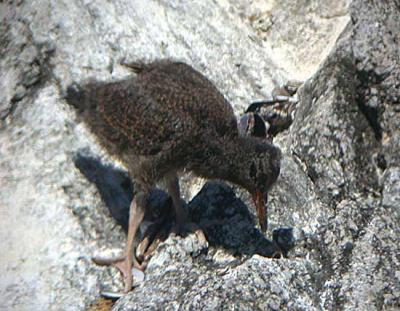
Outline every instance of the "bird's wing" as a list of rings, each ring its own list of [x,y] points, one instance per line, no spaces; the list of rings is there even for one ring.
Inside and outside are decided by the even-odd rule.
[[[96,106],[98,111],[105,122],[117,132],[122,134],[129,140],[129,147],[134,149],[137,154],[144,155],[156,154],[164,149],[173,149],[178,145],[195,140],[203,135],[238,135],[236,119],[231,106],[211,82],[189,66],[182,63],[165,62],[152,67],[139,73],[136,78],[109,83],[95,84],[91,85],[90,100]]]
[[[200,128],[206,128],[213,131],[218,135],[238,135],[237,122],[231,105],[217,89],[208,79],[188,65],[184,63],[167,61],[162,61],[152,64],[138,75],[137,79],[146,91],[153,98],[161,105],[166,105],[167,107],[183,117],[189,116]]]
[[[120,81],[98,85],[91,93],[96,102],[97,110],[106,124],[125,137],[129,142],[129,147],[135,150],[135,153],[139,155],[152,155],[157,153],[166,148],[172,148],[176,145],[184,141],[190,133],[194,131],[195,125],[192,120],[181,113],[174,112],[170,105],[162,103],[163,97],[155,98],[146,91],[141,84],[134,79]]]

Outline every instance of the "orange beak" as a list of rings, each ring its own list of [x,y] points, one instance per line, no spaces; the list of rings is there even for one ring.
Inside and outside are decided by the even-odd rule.
[[[258,216],[259,222],[262,232],[265,232],[267,229],[266,212],[267,208],[266,203],[267,203],[264,199],[263,193],[261,191],[257,190],[255,194],[253,196],[253,200],[256,207],[257,214]]]

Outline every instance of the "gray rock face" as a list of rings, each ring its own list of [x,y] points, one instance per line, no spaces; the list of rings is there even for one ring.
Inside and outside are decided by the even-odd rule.
[[[199,309],[270,310],[368,310],[395,309],[400,307],[400,89],[400,1],[353,1],[349,7],[347,1],[328,2],[320,1],[202,1],[196,4],[177,1],[17,1],[0,3],[0,207],[0,302],[1,308],[19,310],[85,310],[99,298],[101,290],[117,291],[122,288],[120,277],[115,269],[98,267],[91,262],[92,255],[117,252],[123,247],[128,209],[134,187],[123,169],[103,152],[82,124],[78,124],[60,96],[72,81],[120,79],[130,73],[117,64],[123,56],[130,60],[173,57],[189,63],[209,77],[232,103],[238,115],[243,112],[248,102],[267,97],[274,86],[290,79],[308,79],[298,92],[299,100],[291,127],[274,139],[284,152],[280,179],[270,194],[269,217],[270,230],[292,226],[296,243],[287,258],[273,259],[279,252],[277,244],[257,230],[249,197],[240,190],[219,182],[208,182],[188,205],[192,219],[203,227],[210,243],[208,253],[203,252],[194,234],[183,237],[171,236],[160,244],[147,266],[145,280],[113,306],[115,310]],[[146,216],[146,224],[152,222],[163,209],[171,208],[171,201],[157,189],[150,200],[156,213]],[[187,184],[188,190],[197,181]]]
[[[336,47],[313,78],[306,82],[300,94],[301,102],[289,134],[290,147],[312,183],[318,200],[320,213],[324,214],[312,235],[315,250],[323,272],[318,284],[321,295],[320,306],[329,309],[376,309],[399,306],[399,220],[399,201],[389,203],[385,198],[388,191],[392,201],[398,196],[396,173],[399,163],[397,158],[399,138],[398,121],[399,109],[395,112],[400,92],[399,85],[399,63],[397,45],[399,34],[392,31],[400,28],[399,11],[394,2],[368,5],[355,0],[350,10],[352,22],[336,43]],[[389,122],[388,114],[395,118]]]

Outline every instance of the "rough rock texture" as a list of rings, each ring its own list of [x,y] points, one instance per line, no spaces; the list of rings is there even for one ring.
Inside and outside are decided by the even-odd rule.
[[[329,37],[336,39],[340,34],[349,17],[347,8],[351,0],[337,1],[330,1],[322,0],[308,1],[300,0],[296,1],[288,0],[255,0],[251,1],[243,0],[220,1],[226,10],[240,16],[245,23],[249,23],[256,34],[251,34],[252,40],[263,43],[265,49],[275,63],[289,74],[289,79],[302,80],[310,77],[315,71],[318,66],[332,50],[335,40],[330,40]]]
[[[169,309],[304,310],[375,310],[400,308],[400,56],[400,1],[353,1],[349,8],[347,1],[211,1],[192,3],[176,1],[4,1],[0,3],[0,231],[2,249],[0,253],[0,306],[5,309],[26,310],[84,310],[98,299],[100,290],[120,290],[122,283],[115,269],[96,267],[89,258],[95,254],[118,251],[123,245],[128,206],[134,188],[122,168],[106,156],[60,97],[67,84],[93,78],[103,80],[117,79],[130,74],[117,64],[123,56],[130,60],[172,57],[186,61],[209,77],[232,103],[239,116],[250,101],[268,96],[274,86],[290,79],[308,79],[299,92],[299,101],[292,126],[274,139],[284,151],[281,176],[270,196],[269,230],[293,226],[297,244],[285,259],[270,259],[277,251],[277,246],[257,230],[247,196],[240,190],[221,183],[208,182],[188,205],[192,218],[204,227],[210,242],[209,253],[202,253],[193,234],[184,238],[171,236],[159,246],[146,271],[146,280],[115,304],[115,310]],[[155,191],[151,204],[168,208],[170,201],[159,191]]]

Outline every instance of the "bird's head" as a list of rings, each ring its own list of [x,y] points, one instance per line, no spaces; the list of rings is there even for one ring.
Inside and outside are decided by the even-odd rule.
[[[269,141],[261,135],[257,135],[258,137],[249,131],[241,131],[242,140],[243,142],[242,149],[246,159],[241,165],[241,174],[239,183],[251,194],[254,202],[262,231],[267,230],[267,221],[266,217],[267,211],[268,192],[279,176],[280,170],[280,164],[282,155],[280,149],[274,145]]]
[[[260,225],[262,231],[265,232],[267,228],[267,218],[266,220],[267,209],[268,193],[273,184],[275,183],[279,175],[280,171],[281,152],[279,149],[268,142],[259,139],[252,140],[252,151],[249,155],[248,160],[244,169],[245,179],[245,187],[251,194],[255,205]]]

